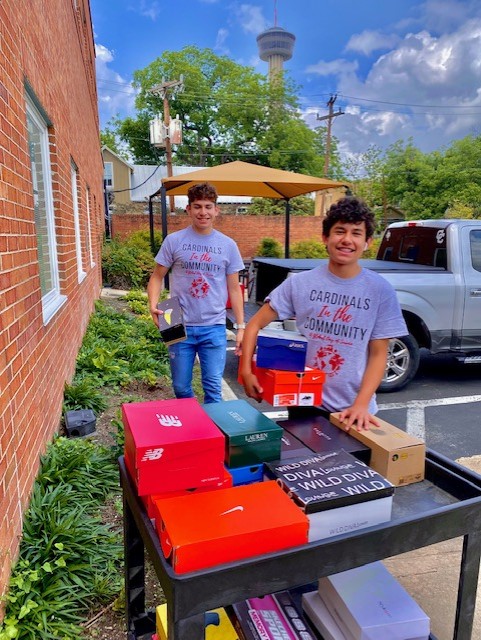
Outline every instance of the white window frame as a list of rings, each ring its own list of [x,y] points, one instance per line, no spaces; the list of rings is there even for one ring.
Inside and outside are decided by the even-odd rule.
[[[104,177],[105,185],[108,189],[108,187],[113,188],[114,186],[114,173],[113,162],[105,161],[104,164]],[[110,179],[108,179],[106,175],[106,171],[107,165],[109,165],[111,169],[110,174]]]
[[[87,185],[86,190],[86,214],[87,230],[86,235],[87,251],[90,263],[91,268],[95,267],[95,263],[93,251],[92,240],[91,222],[90,199],[91,196],[89,187]]]
[[[81,240],[80,223],[78,189],[78,168],[72,159],[71,161],[71,187],[72,195],[73,215],[74,223],[75,243],[78,283],[82,282],[86,276],[83,266],[83,262]]]
[[[36,128],[39,136],[40,156],[40,166],[34,163],[34,158],[31,157],[31,172],[34,203],[34,209],[37,196],[38,175],[41,171],[42,183],[43,181],[45,207],[44,211],[48,248],[48,254],[45,258],[45,266],[48,271],[51,282],[50,289],[41,291],[43,321],[46,325],[66,300],[66,296],[61,294],[60,287],[56,233],[53,200],[52,175],[50,159],[48,127],[46,119],[34,102],[31,96],[27,93],[25,98],[26,104],[26,116]],[[42,290],[42,282],[40,264],[41,251],[38,251],[40,287]],[[29,147],[31,142],[29,137]]]

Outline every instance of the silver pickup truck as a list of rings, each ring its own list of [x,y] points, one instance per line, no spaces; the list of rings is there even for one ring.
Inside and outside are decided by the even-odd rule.
[[[481,363],[481,220],[421,220],[390,224],[384,234],[375,260],[360,260],[362,266],[377,271],[391,283],[395,289],[410,333],[391,340],[386,373],[378,391],[398,391],[411,381],[418,370],[421,346],[433,353],[451,353],[464,362]],[[322,260],[266,259],[255,258],[256,278],[256,300],[259,302],[290,273],[316,267]]]

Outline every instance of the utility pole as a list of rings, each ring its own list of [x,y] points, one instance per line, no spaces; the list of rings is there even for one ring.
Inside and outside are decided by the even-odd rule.
[[[178,92],[183,91],[183,77],[181,76],[180,80],[168,81],[161,80],[163,82],[151,88],[150,92],[161,97],[163,101],[164,117],[164,122],[166,134],[165,142],[167,174],[171,178],[173,174],[172,167],[172,147],[169,127],[171,119],[170,116],[170,108],[169,99]],[[175,205],[174,196],[169,196],[169,200],[170,212],[174,211]]]
[[[331,95],[327,103],[329,111],[328,115],[322,116],[317,115],[317,120],[320,121],[327,120],[327,128],[324,165],[324,177],[328,177],[329,166],[330,162],[331,142],[331,136],[332,120],[336,117],[345,114],[340,109],[336,112],[333,111],[334,104],[337,98],[337,95]],[[325,216],[325,193],[323,192],[321,200],[321,216]]]
[[[328,178],[328,173],[330,161],[331,140],[331,136],[332,120],[336,117],[345,114],[340,109],[336,112],[333,111],[334,104],[337,98],[337,95],[331,96],[327,104],[329,111],[328,115],[322,116],[317,115],[317,120],[319,121],[328,120],[327,124],[326,147],[325,152],[324,173],[324,177]]]

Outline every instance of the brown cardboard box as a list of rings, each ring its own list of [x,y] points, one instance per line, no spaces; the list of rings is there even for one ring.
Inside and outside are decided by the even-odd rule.
[[[371,451],[370,466],[396,486],[401,486],[424,480],[425,464],[425,443],[420,439],[407,433],[387,422],[377,418],[380,424],[380,428],[372,425],[370,429],[359,431],[355,428],[349,429],[349,434],[369,447]],[[339,428],[345,429],[345,425],[339,421],[339,413],[330,413],[330,421]]]

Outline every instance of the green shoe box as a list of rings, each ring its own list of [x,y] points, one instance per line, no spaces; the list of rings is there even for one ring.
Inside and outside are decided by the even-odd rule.
[[[215,403],[210,403],[202,405],[205,411],[213,421],[226,436],[226,447],[225,464],[230,468],[242,467],[280,459],[281,445],[281,440],[284,430],[276,423],[263,414],[245,400],[232,400]]]

